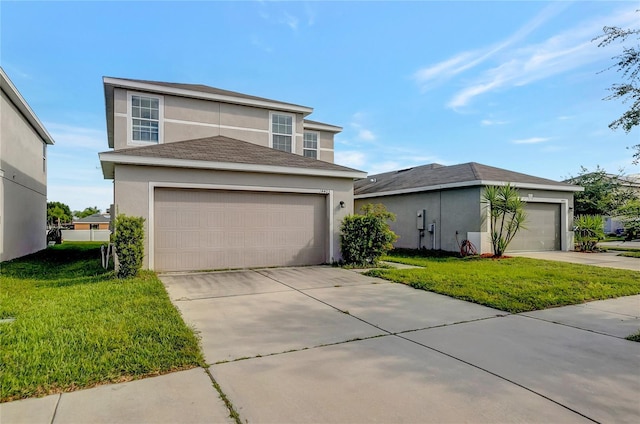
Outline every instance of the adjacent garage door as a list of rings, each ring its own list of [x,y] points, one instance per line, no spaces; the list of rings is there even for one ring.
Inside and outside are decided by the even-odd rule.
[[[156,188],[154,203],[154,269],[161,271],[208,270],[215,269],[319,264],[326,262],[328,226],[326,199],[325,195],[236,191]]]
[[[527,229],[521,230],[514,238],[508,248],[508,251],[545,251],[560,250],[561,246],[560,204],[554,203],[538,203],[532,202],[526,204],[527,220],[526,225]]]

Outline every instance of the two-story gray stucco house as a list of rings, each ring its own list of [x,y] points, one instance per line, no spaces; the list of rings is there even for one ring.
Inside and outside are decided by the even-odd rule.
[[[486,205],[482,200],[485,187],[509,184],[518,188],[527,214],[526,229],[522,229],[511,242],[508,251],[528,251],[573,250],[573,192],[583,191],[582,187],[476,163],[466,163],[449,166],[431,164],[370,176],[355,183],[355,207],[357,211],[365,203],[380,203],[396,215],[397,220],[390,225],[399,237],[395,247],[438,249],[449,251],[458,251],[463,240],[468,240],[473,243],[479,253],[491,253],[489,220],[485,219]]]
[[[51,136],[1,67],[0,67],[0,262],[23,256],[44,249],[46,244],[47,163],[47,146],[55,143]]]
[[[339,258],[339,226],[342,218],[353,211],[353,180],[365,177],[366,173],[334,164],[333,138],[342,128],[306,119],[312,108],[199,85],[158,82],[105,77],[104,84],[109,151],[99,154],[105,179],[114,179],[114,205],[111,212],[145,217],[145,267],[162,271],[196,270],[328,263]]]

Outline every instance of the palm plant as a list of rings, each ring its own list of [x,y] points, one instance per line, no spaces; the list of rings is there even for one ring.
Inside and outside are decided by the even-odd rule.
[[[520,229],[526,229],[524,225],[527,217],[524,207],[525,203],[521,199],[519,195],[518,189],[508,184],[501,186],[486,186],[484,192],[482,201],[488,205],[488,212],[490,223],[491,242],[494,255],[498,257],[502,256],[510,243]]]

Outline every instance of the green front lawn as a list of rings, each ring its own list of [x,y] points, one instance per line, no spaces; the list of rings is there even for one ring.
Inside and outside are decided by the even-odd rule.
[[[392,253],[383,260],[421,266],[425,268],[397,270],[370,270],[367,275],[377,276],[392,281],[406,284],[416,288],[430,291],[514,313],[580,303],[593,300],[640,294],[640,272],[613,269],[517,257],[496,260],[475,257],[471,258],[431,258],[416,256],[406,252]]]
[[[138,277],[127,280],[118,280],[111,271],[105,271],[100,264],[99,243],[67,243],[0,265],[0,318],[6,322],[0,323],[0,400],[5,401],[88,387],[104,383],[124,381],[194,367],[204,363],[197,339],[192,330],[185,325],[179,313],[171,303],[162,284],[153,272],[141,272]]]

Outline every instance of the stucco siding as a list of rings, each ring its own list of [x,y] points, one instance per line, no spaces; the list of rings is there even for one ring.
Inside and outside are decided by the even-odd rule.
[[[304,176],[290,176],[278,174],[264,174],[245,172],[211,171],[204,170],[116,165],[115,172],[115,205],[119,213],[145,217],[145,249],[144,268],[149,267],[150,191],[150,182],[158,183],[161,188],[163,183],[170,183],[164,185],[172,187],[178,186],[188,188],[196,185],[200,188],[212,188],[240,186],[254,188],[259,191],[263,188],[325,190],[333,190],[333,204],[331,212],[333,223],[333,228],[329,230],[333,236],[333,259],[337,261],[340,257],[339,250],[339,229],[341,220],[348,214],[352,213],[353,195],[353,180],[342,178],[316,177]],[[340,200],[345,202],[346,208],[339,208]]]
[[[128,121],[126,116],[116,115],[114,118],[114,149],[118,150],[127,148],[132,147],[136,147],[133,145],[128,145],[128,132],[129,130],[128,125]]]
[[[458,231],[458,241],[466,240],[468,232],[479,232],[482,223],[480,209],[480,188],[468,188],[456,190],[429,192],[361,199],[355,200],[355,209],[359,210],[362,205],[369,203],[385,205],[388,211],[396,214],[396,221],[391,223],[391,228],[399,237],[394,246],[400,248],[414,248],[440,249],[450,251],[457,251],[456,231]],[[417,227],[417,214],[419,210],[426,210],[425,230],[421,232]],[[433,232],[428,232],[429,224],[436,224]]]
[[[459,250],[458,243],[466,239],[473,242],[479,253],[487,253],[491,251],[488,220],[484,218],[486,207],[482,200],[484,188],[480,187],[464,188],[389,196],[374,197],[355,200],[355,209],[359,210],[362,205],[368,203],[381,203],[391,212],[395,213],[397,218],[396,222],[391,223],[391,228],[400,236],[395,246],[401,248],[417,248],[421,247],[455,251]],[[528,203],[542,207],[547,204],[557,205],[560,211],[560,228],[559,239],[556,245],[562,250],[571,250],[573,246],[572,224],[573,220],[573,193],[560,191],[525,189],[519,189],[520,196]],[[422,209],[426,210],[425,230],[422,238],[417,227],[417,212]],[[428,231],[429,224],[436,224],[433,233]]]
[[[220,122],[220,112],[221,104],[218,102],[172,96],[164,95],[164,118],[183,121],[218,125]]]
[[[222,103],[220,109],[220,122],[222,125],[242,128],[259,129],[257,130],[269,131],[270,124],[269,119],[269,110],[240,105],[226,104]]]
[[[16,108],[3,91],[0,91],[0,163],[0,177],[2,186],[0,192],[0,261],[9,260],[46,248],[46,171],[43,155],[46,146],[42,139],[28,122]]]
[[[319,132],[320,136],[320,140],[319,147],[323,149],[334,149],[334,134],[326,131],[321,131],[313,130]]]
[[[318,159],[327,162],[334,163],[334,153],[335,152],[331,151],[320,150],[318,153]]]
[[[220,135],[223,136],[244,141],[263,146],[269,147],[269,134],[266,132],[260,132],[252,131],[249,129],[225,128],[220,128]]]
[[[165,121],[163,126],[164,132],[164,143],[196,139],[221,135],[218,127],[207,126],[191,124],[183,122],[178,123],[174,122]]]
[[[127,114],[127,91],[119,88],[114,88],[114,112],[117,114]]]
[[[162,143],[167,143],[221,135],[268,147],[270,146],[270,113],[275,111],[254,107],[166,95],[162,96],[163,101],[162,120],[160,124],[160,138]],[[114,148],[118,150],[150,144],[130,141],[130,111],[127,104],[130,92],[120,88],[114,88]],[[292,114],[294,121],[292,138],[292,152],[303,155],[303,145],[304,119],[301,113]],[[333,134],[319,130],[320,135],[319,148],[333,149]],[[332,151],[320,151],[319,159],[333,163],[334,156]]]

